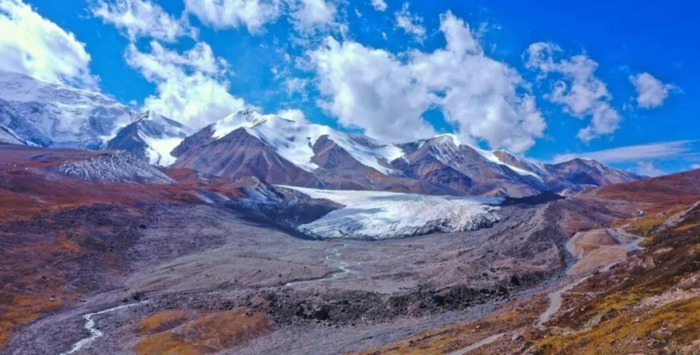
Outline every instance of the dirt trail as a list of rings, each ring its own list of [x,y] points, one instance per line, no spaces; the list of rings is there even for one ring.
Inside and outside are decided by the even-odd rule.
[[[549,299],[549,306],[544,312],[540,314],[538,320],[536,324],[537,327],[541,327],[545,322],[549,321],[554,314],[561,308],[563,299],[562,297],[563,293],[567,292],[575,287],[582,282],[586,280],[591,276],[586,276],[564,286],[564,287],[552,292],[548,293],[547,295]]]
[[[590,277],[590,273],[587,275],[579,275],[564,286],[547,294],[549,301],[549,305],[547,309],[539,315],[537,323],[535,324],[538,328],[551,319],[554,314],[561,309],[563,301],[563,294],[569,291]],[[605,230],[609,235],[619,243],[616,247],[622,247],[626,249],[627,254],[644,249],[638,245],[645,239],[639,236],[633,235],[624,231],[619,228],[610,228]],[[612,262],[598,267],[597,269],[604,272],[608,270],[613,266],[623,260],[616,260]],[[575,269],[577,265],[586,258],[579,255],[579,260],[568,269],[570,270]],[[567,270],[567,275],[570,276]]]
[[[481,347],[492,343],[498,340],[502,337],[506,335],[506,333],[500,333],[488,337],[470,345],[464,348],[453,352],[447,355],[463,355],[468,353]]]

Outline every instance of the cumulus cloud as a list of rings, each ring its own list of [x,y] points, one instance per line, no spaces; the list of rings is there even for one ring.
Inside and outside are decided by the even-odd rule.
[[[653,177],[664,175],[666,174],[666,172],[656,167],[653,162],[638,162],[635,170],[637,174],[644,176]]]
[[[217,29],[234,28],[245,26],[249,32],[255,32],[260,31],[263,26],[278,19],[281,13],[283,3],[279,0],[185,0],[186,10],[196,16],[200,21]]]
[[[426,36],[426,30],[423,24],[423,18],[410,12],[408,3],[404,3],[402,7],[401,11],[395,13],[395,19],[397,28],[401,29],[413,37],[417,42],[422,43]]]
[[[384,0],[371,0],[371,4],[374,8],[375,10],[384,12],[388,7],[388,6]]]
[[[172,42],[181,36],[187,35],[194,36],[194,30],[186,23],[182,19],[177,19],[164,11],[162,7],[147,0],[118,0],[112,1],[98,0],[90,9],[94,15],[100,18],[106,23],[112,24],[125,34],[132,41],[142,37],[151,37],[163,41]]]
[[[298,122],[306,122],[307,120],[305,115],[302,110],[296,109],[286,109],[277,112],[277,116]]]
[[[676,141],[638,145],[627,146],[591,152],[572,154],[564,154],[558,155],[553,159],[555,163],[566,161],[576,158],[584,158],[593,159],[605,163],[626,162],[630,162],[678,156],[692,151],[691,145],[695,141],[683,140],[681,141]]]
[[[568,58],[561,58],[561,48],[551,43],[538,42],[530,45],[525,55],[527,59],[526,66],[539,72],[541,78],[550,77],[555,77],[551,93],[546,97],[553,102],[563,105],[568,113],[581,119],[591,118],[589,125],[578,132],[578,138],[585,142],[590,141],[601,136],[611,134],[617,130],[622,117],[611,105],[612,96],[608,91],[605,83],[594,75],[599,64],[583,54],[572,56]]]
[[[692,164],[691,167],[691,169],[700,169],[700,164]]]
[[[364,129],[366,134],[375,138],[396,141],[403,141],[430,136],[434,134],[432,127],[425,122],[420,115],[431,106],[431,95],[423,85],[417,85],[412,78],[411,68],[401,63],[392,54],[382,50],[369,48],[352,41],[341,43],[329,36],[322,47],[310,53],[311,59],[315,65],[320,92],[330,98],[319,103],[322,107],[339,119],[339,123],[347,127],[355,127]]]
[[[150,45],[151,49],[150,53],[141,52],[134,44],[130,44],[125,55],[128,64],[140,71],[147,80],[156,84],[158,94],[147,97],[144,102],[144,109],[149,109],[177,120],[194,128],[200,128],[229,114],[243,109],[247,107],[246,103],[240,98],[235,97],[228,92],[229,82],[226,78],[228,64],[222,58],[216,57],[208,44],[200,42],[189,50],[182,53],[167,49],[157,42],[153,41]]]
[[[371,137],[393,141],[406,141],[433,135],[435,130],[421,117],[428,109],[439,108],[448,121],[454,125],[461,140],[470,144],[483,139],[492,147],[502,147],[517,152],[525,151],[534,144],[534,139],[541,136],[546,126],[532,96],[526,92],[523,81],[517,72],[503,63],[487,57],[464,21],[447,12],[440,17],[440,29],[447,41],[446,47],[432,52],[413,51],[397,56],[384,50],[369,48],[353,41],[340,42],[329,37],[321,48],[308,53],[315,68],[320,92],[326,98],[319,103],[344,126],[361,128]]]
[[[298,30],[304,31],[308,32],[317,28],[321,28],[334,22],[336,10],[336,6],[332,1],[318,0],[290,0],[289,4],[291,11],[290,15],[292,19],[292,22]]]
[[[334,22],[337,8],[334,2],[323,0],[185,0],[186,10],[197,17],[202,22],[217,29],[236,28],[244,26],[252,33],[260,32],[264,26],[277,20],[285,14],[297,30],[304,32],[310,32],[316,29],[326,27]]]
[[[45,82],[56,83],[61,83],[83,87],[96,87],[96,79],[90,74],[89,63],[91,59],[90,55],[86,52],[84,44],[78,41],[73,34],[64,30],[52,22],[42,17],[29,6],[20,0],[0,0],[0,69],[24,74]]]
[[[636,99],[638,107],[647,109],[661,106],[670,93],[675,87],[670,84],[665,84],[647,72],[645,72],[630,76],[630,80],[636,89],[638,95]]]

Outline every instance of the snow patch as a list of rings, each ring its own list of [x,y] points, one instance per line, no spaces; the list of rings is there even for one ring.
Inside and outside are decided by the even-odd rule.
[[[535,173],[509,164],[504,162],[500,159],[492,151],[488,151],[476,148],[475,148],[482,156],[491,162],[499,165],[503,165],[514,171],[520,175],[527,175],[532,176],[538,179],[543,181],[542,177]],[[526,161],[525,164],[529,164]]]

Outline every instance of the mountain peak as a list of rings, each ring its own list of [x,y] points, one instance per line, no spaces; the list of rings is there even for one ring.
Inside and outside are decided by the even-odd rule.
[[[217,121],[213,124],[214,136],[216,138],[222,137],[240,128],[251,128],[263,124],[273,123],[276,121],[282,120],[288,123],[294,122],[293,120],[270,114],[263,114],[258,111],[251,109],[246,109],[246,110],[235,112]]]

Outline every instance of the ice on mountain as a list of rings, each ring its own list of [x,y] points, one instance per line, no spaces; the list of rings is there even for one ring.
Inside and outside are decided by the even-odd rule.
[[[458,232],[478,229],[491,226],[500,220],[496,212],[498,208],[486,204],[498,202],[498,199],[480,199],[461,197],[419,195],[415,194],[369,191],[324,190],[284,186],[286,188],[298,191],[316,199],[326,199],[344,205],[345,207],[331,212],[317,220],[297,227],[300,231],[317,238],[387,239],[405,237],[436,232]]]

